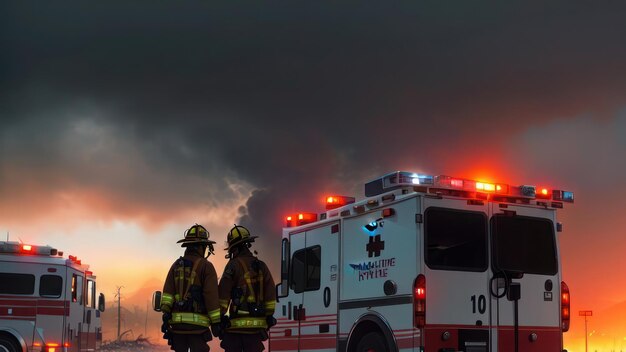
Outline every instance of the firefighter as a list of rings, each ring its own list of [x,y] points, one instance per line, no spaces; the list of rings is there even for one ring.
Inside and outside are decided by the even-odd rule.
[[[218,297],[217,275],[214,266],[206,259],[214,252],[213,241],[209,240],[209,233],[203,226],[195,224],[185,232],[184,238],[178,241],[185,250],[184,255],[174,262],[169,271],[164,285],[161,303],[161,310],[163,314],[163,325],[162,330],[172,350],[179,352],[206,352],[210,350],[207,344],[211,339],[210,325],[216,337],[219,333],[220,325],[220,311]]]
[[[276,298],[274,282],[267,265],[250,252],[251,243],[259,236],[252,236],[246,227],[235,225],[227,235],[228,262],[219,283],[219,300],[223,321],[231,320],[227,323],[223,324],[224,332],[220,337],[222,341],[220,346],[227,352],[255,352],[265,350],[262,342],[268,338],[268,329],[277,323],[273,316],[275,308]],[[224,316],[228,312],[228,318]]]

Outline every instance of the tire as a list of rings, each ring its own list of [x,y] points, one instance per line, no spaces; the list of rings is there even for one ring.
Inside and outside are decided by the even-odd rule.
[[[9,336],[5,334],[0,334],[0,352],[22,352],[21,347],[15,340],[12,336]]]
[[[377,332],[369,332],[362,337],[359,341],[356,348],[356,352],[384,352],[388,351],[383,335]]]

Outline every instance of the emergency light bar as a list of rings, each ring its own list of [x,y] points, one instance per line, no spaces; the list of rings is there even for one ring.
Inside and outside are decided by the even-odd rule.
[[[344,206],[348,204],[351,204],[355,202],[355,198],[353,197],[341,196],[328,196],[326,199],[326,210],[330,210]]]
[[[31,255],[56,256],[58,253],[57,249],[53,248],[50,246],[38,246],[9,241],[0,241],[0,253],[22,254]]]
[[[315,213],[297,213],[299,214],[290,215],[285,218],[285,223],[286,227],[290,227],[299,226],[317,221],[318,215]]]
[[[435,188],[473,192],[480,194],[492,194],[516,198],[543,199],[564,202],[574,203],[574,196],[573,192],[558,190],[550,190],[546,188],[538,188],[532,185],[524,185],[517,187],[507,185],[509,184],[484,182],[474,180],[459,178],[443,175],[436,176],[426,175],[403,171],[398,171],[383,176],[365,184],[365,195],[368,197],[375,196],[396,189],[419,185],[423,185],[431,188]]]
[[[391,173],[369,182],[365,184],[365,193],[366,197],[374,196],[388,191],[408,186],[423,185],[433,185],[434,176],[419,174],[410,172],[396,171],[398,172]]]

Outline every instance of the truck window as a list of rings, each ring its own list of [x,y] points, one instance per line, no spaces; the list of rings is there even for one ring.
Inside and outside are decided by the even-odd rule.
[[[80,296],[80,291],[82,287],[81,283],[80,285],[80,281],[83,278],[75,274],[72,274],[71,291],[71,298],[72,302],[79,302]]]
[[[3,285],[0,285],[0,294],[16,294],[31,295],[34,293],[35,281],[35,276],[30,274],[4,273],[0,273],[0,281]]]
[[[425,212],[424,226],[425,230],[425,262],[429,268],[439,270],[470,271],[480,272],[486,270],[488,266],[487,241],[487,221],[485,213],[433,207],[429,207]]]
[[[52,298],[56,298],[60,297],[62,293],[63,281],[62,277],[57,275],[42,275],[40,279],[39,296],[43,297]]]
[[[92,280],[88,280],[87,283],[86,304],[87,307],[95,308],[95,293],[96,295],[95,286],[95,282]]]
[[[508,270],[532,274],[553,275],[557,273],[558,267],[556,253],[556,247],[553,222],[547,219],[519,216],[508,216],[500,214],[492,217],[491,221],[493,242],[493,265],[495,270]]]
[[[291,269],[290,286],[294,291],[296,293],[318,290],[320,286],[321,248],[319,245],[298,250],[294,253],[291,262]]]

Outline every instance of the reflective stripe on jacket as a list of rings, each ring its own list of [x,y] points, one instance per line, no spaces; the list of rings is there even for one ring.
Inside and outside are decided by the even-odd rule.
[[[253,263],[258,260],[249,250],[245,249],[234,258],[230,259],[220,280],[219,287],[219,304],[223,314],[229,313],[231,321],[231,327],[227,331],[245,333],[246,330],[250,332],[267,329],[267,324],[266,317],[274,314],[276,302],[275,287],[273,279],[270,272],[265,263],[258,261],[259,265],[257,273],[252,267]],[[255,303],[259,306],[265,309],[265,316],[261,317],[257,316],[253,317],[248,314],[246,306],[251,303]],[[239,299],[241,304],[237,306],[233,299],[232,295],[235,288],[239,288],[242,294]],[[263,282],[258,282],[260,278]]]
[[[187,324],[189,328],[198,327],[194,330],[202,334],[210,324],[216,324],[220,322],[220,309],[218,298],[217,275],[213,265],[198,253],[186,251],[185,255],[173,263],[169,271],[164,285],[161,303],[161,310],[164,312],[171,312],[172,316],[170,323],[175,332],[178,324]],[[181,297],[190,291],[186,289],[189,284],[198,285],[201,289],[203,307],[199,308],[194,302],[194,311],[182,311],[180,303],[184,301],[185,297]],[[186,262],[184,270],[182,271],[179,263],[181,259]],[[195,270],[187,266],[189,262],[196,264]],[[191,275],[194,270],[196,275]],[[181,273],[186,274],[181,278]]]

